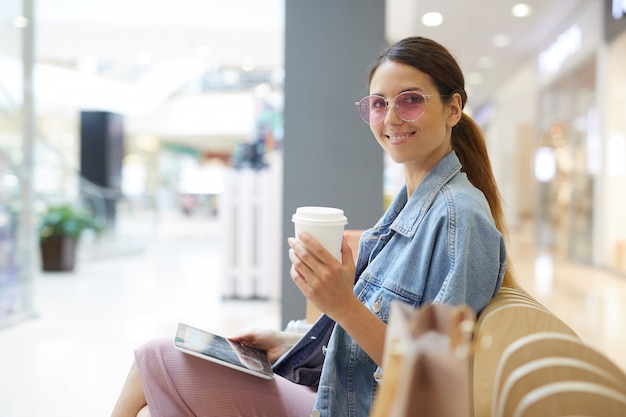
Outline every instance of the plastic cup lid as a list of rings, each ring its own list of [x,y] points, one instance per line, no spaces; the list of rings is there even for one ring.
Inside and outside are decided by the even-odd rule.
[[[347,219],[344,215],[343,210],[335,208],[327,207],[308,206],[306,207],[301,207],[297,208],[296,212],[292,217],[292,221],[304,222],[327,223],[325,222],[336,224],[336,223],[345,224],[347,223]]]

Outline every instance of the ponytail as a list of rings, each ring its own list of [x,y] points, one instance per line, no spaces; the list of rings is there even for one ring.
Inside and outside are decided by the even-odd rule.
[[[484,194],[490,208],[496,227],[508,242],[508,234],[500,194],[493,173],[487,150],[486,143],[481,130],[478,126],[470,117],[463,113],[461,119],[452,130],[452,147],[459,159],[462,167],[470,182]],[[507,253],[507,266],[502,285],[510,288],[515,286],[510,258]]]

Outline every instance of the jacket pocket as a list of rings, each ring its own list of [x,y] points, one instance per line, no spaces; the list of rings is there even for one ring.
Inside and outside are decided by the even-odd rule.
[[[393,301],[399,301],[413,308],[418,307],[422,298],[418,296],[412,297],[408,297],[399,294],[383,286],[375,284],[371,282],[367,282],[367,283],[358,294],[359,299],[378,317],[387,324],[390,312],[390,306]]]

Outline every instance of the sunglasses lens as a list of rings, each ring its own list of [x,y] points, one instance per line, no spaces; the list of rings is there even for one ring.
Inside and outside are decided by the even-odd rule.
[[[404,121],[416,121],[423,115],[425,107],[425,98],[422,94],[414,92],[406,92],[396,96],[395,103],[398,114]]]
[[[386,108],[387,106],[384,98],[380,96],[372,95],[360,100],[359,105],[359,112],[362,118],[366,123],[371,124],[377,124],[381,122],[385,115]]]
[[[391,105],[395,107],[398,116],[405,121],[410,122],[418,120],[423,114],[425,109],[425,96],[419,93],[408,91],[400,94],[393,99]],[[370,95],[360,100],[358,104],[359,112],[363,120],[368,124],[375,125],[381,122],[385,117],[388,105],[387,101],[384,97],[376,95]]]

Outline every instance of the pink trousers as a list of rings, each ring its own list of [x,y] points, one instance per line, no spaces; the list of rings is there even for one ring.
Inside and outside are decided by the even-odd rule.
[[[152,417],[210,417],[214,416],[227,417],[309,417],[314,405],[316,393],[313,389],[293,383],[277,375],[270,381],[251,375],[183,353],[174,348],[172,338],[164,338],[150,341],[135,351],[135,357],[141,376],[144,390]]]

